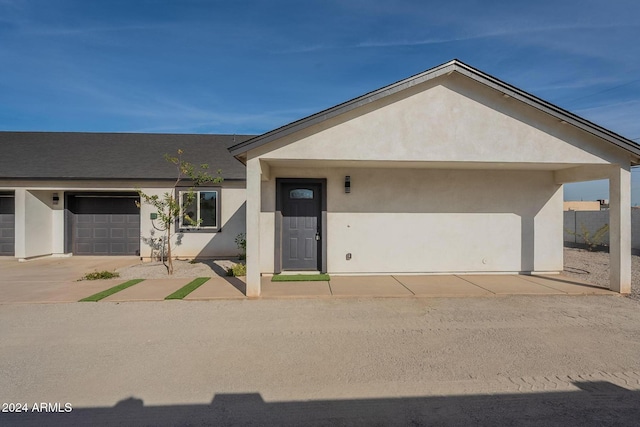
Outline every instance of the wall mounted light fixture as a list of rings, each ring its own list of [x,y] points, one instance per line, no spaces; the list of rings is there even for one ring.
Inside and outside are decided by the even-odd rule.
[[[52,196],[52,204],[54,205],[58,205],[59,203],[59,193],[53,193]]]
[[[345,193],[350,193],[351,191],[351,180],[350,176],[345,176]]]

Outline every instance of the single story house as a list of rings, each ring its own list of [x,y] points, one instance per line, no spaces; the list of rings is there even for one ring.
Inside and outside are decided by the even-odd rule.
[[[138,189],[150,195],[176,191],[176,197],[190,186],[184,181],[174,190],[178,174],[176,167],[164,160],[164,154],[177,155],[178,148],[184,151],[183,158],[197,165],[208,164],[210,174],[216,176],[219,169],[224,179],[222,183],[198,188],[196,219],[207,219],[197,227],[179,223],[174,247],[174,255],[180,257],[225,257],[239,254],[234,238],[245,230],[245,166],[229,154],[228,147],[250,138],[242,135],[215,135],[35,132],[0,132],[0,144],[3,154],[0,161],[0,254],[25,259],[46,255],[138,255],[146,259],[159,254],[160,223],[152,218],[153,208],[149,205],[135,206],[139,200]]]
[[[161,153],[182,149],[210,163],[213,170],[222,169],[225,180],[220,186],[200,189],[216,199],[217,223],[205,230],[183,230],[176,253],[179,257],[235,255],[235,235],[247,231],[247,296],[261,295],[261,276],[288,271],[314,271],[341,274],[555,273],[563,270],[563,183],[601,179],[610,180],[610,228],[611,290],[630,292],[631,269],[630,224],[630,167],[640,164],[640,147],[632,141],[458,61],[454,60],[259,136],[14,133],[0,133],[4,156],[0,163],[0,192],[15,199],[13,214],[10,203],[3,204],[5,215],[15,214],[15,256],[21,258],[49,254],[105,253],[110,236],[128,236],[113,253],[138,249],[142,258],[150,254],[148,239],[154,234],[148,206],[138,212],[130,207],[135,188],[158,192],[171,191],[172,170],[162,163]],[[107,221],[131,224],[131,228],[103,224]]]

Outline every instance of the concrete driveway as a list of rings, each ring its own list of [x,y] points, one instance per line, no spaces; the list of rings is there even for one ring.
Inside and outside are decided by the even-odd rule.
[[[0,257],[0,270],[2,277],[13,282],[66,282],[79,280],[84,274],[96,271],[111,271],[141,262],[139,256],[74,256],[70,257],[44,257],[31,259],[20,263],[14,257]]]
[[[123,281],[118,279],[107,281],[77,281],[86,274],[95,271],[111,271],[140,262],[140,258],[135,256],[117,257],[73,256],[75,257],[43,257],[21,262],[11,257],[0,257],[0,303],[27,302],[66,302],[77,301],[82,298],[103,290]]]
[[[0,413],[1,425],[276,425],[280,426],[389,425],[637,426],[640,408],[640,303],[620,296],[507,296],[499,298],[439,298],[279,299],[111,304],[0,304],[0,402],[28,403],[30,412],[17,414]],[[54,413],[30,411],[34,403],[71,404],[72,412]]]
[[[271,282],[271,277],[262,277],[263,298],[328,298],[380,297],[384,298],[435,297],[492,297],[510,295],[587,295],[592,294],[611,295],[612,292],[563,275],[536,276],[518,275],[389,275],[367,276],[341,276],[333,275],[330,281],[318,282]],[[0,303],[39,303],[74,302],[110,288],[127,280],[121,279],[86,281],[77,281],[84,275],[93,271],[111,271],[140,262],[138,257],[76,257],[62,258],[44,257],[24,262],[18,262],[11,258],[0,259]],[[196,278],[174,277],[165,277],[161,279],[148,279],[132,287],[103,299],[103,302],[160,301]],[[245,286],[242,278],[221,277],[212,272],[213,277],[185,299],[190,300],[243,299]]]

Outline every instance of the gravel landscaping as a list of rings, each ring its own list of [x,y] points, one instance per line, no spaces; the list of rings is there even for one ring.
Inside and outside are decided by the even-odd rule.
[[[584,249],[568,248],[564,248],[564,274],[577,278],[601,287],[609,288],[609,253],[605,252],[591,252]],[[640,301],[640,257],[632,254],[632,292],[630,297]]]
[[[173,276],[168,276],[166,267],[159,261],[141,263],[116,270],[122,279],[161,279],[170,277],[179,278],[209,277],[216,276],[226,276],[227,268],[231,267],[238,262],[234,260],[225,259],[223,260],[173,260],[174,271]]]

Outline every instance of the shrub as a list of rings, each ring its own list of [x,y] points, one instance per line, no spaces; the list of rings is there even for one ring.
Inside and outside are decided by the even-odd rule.
[[[592,235],[587,228],[583,223],[580,224],[581,232],[577,233],[570,230],[566,229],[567,233],[582,238],[589,251],[594,251],[597,247],[601,245],[604,237],[609,230],[609,224],[606,224],[601,227]]]
[[[227,269],[227,275],[230,276],[236,277],[241,276],[246,276],[246,265],[240,263],[232,266]]]
[[[104,271],[97,272],[99,271],[93,271],[95,272],[85,274],[81,280],[97,280],[108,279],[117,278],[119,277],[119,273],[104,270]]]
[[[236,236],[235,241],[236,244],[238,248],[241,252],[238,255],[238,259],[242,260],[246,259],[246,235],[245,233],[241,233]]]

